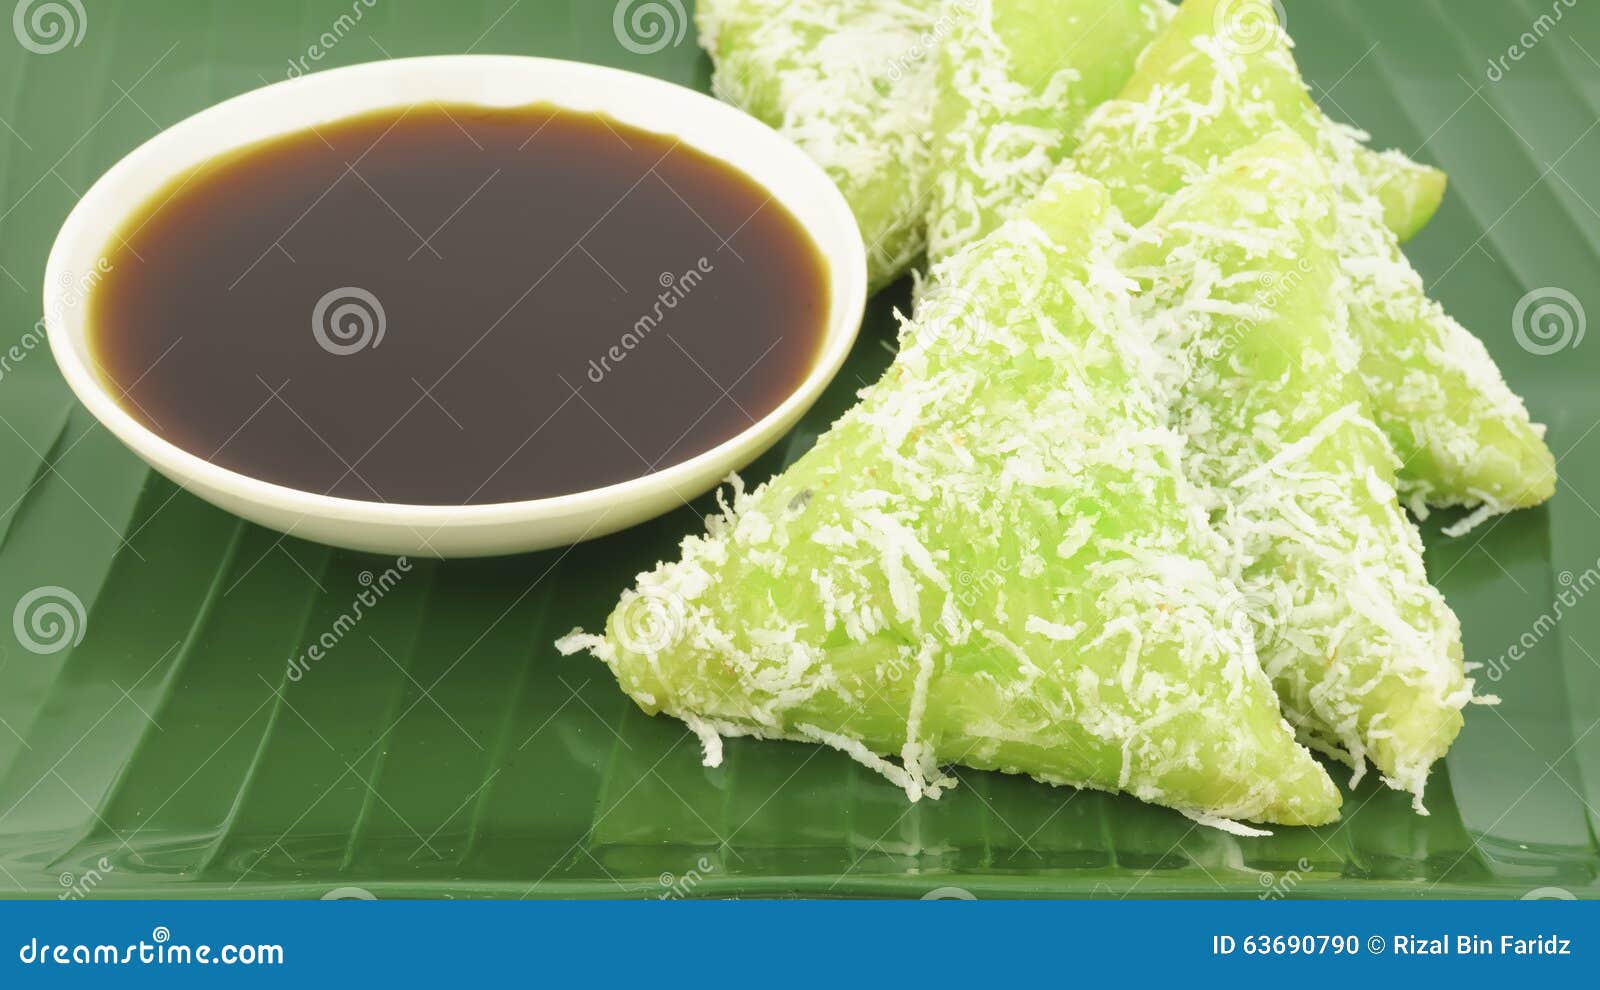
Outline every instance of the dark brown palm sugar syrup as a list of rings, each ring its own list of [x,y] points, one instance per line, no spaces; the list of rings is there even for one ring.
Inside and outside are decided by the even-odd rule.
[[[793,215],[748,176],[675,140],[598,116],[539,105],[506,109],[430,104],[373,113],[260,143],[212,161],[174,182],[128,223],[110,251],[109,274],[92,295],[92,351],[126,410],[173,444],[231,470],[292,488],[356,500],[435,505],[496,503],[570,494],[636,478],[690,459],[743,431],[782,402],[812,370],[826,329],[830,285],[817,247]]]

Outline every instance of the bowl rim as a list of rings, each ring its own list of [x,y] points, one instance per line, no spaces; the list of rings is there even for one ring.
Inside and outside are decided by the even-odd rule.
[[[372,61],[305,74],[241,93],[180,120],[147,139],[106,171],[74,205],[54,242],[45,266],[44,320],[51,351],[69,387],[91,414],[134,452],[183,488],[194,486],[295,515],[368,525],[459,529],[556,520],[658,498],[692,483],[698,496],[705,488],[694,481],[716,462],[728,460],[731,473],[765,450],[818,398],[837,375],[858,336],[867,298],[867,254],[854,215],[838,188],[821,167],[775,130],[739,109],[693,89],[656,77],[601,65],[535,56],[471,54],[423,56]],[[781,204],[801,198],[855,235],[845,249],[826,243],[816,224],[795,217],[812,241],[829,275],[827,325],[808,374],[773,409],[716,446],[661,470],[601,487],[545,498],[459,505],[370,501],[321,494],[275,483],[216,464],[171,442],[139,421],[112,396],[110,384],[79,356],[77,340],[87,349],[91,288],[73,305],[65,301],[73,281],[68,259],[88,243],[100,258],[122,223],[149,201],[107,205],[108,189],[135,169],[168,154],[170,147],[228,115],[245,114],[263,103],[299,99],[302,93],[371,76],[454,69],[468,63],[627,86],[658,89],[664,101],[658,133],[680,138],[698,151],[740,168],[716,148],[682,137],[673,125],[692,114],[711,118],[729,128],[728,144],[762,138],[807,180],[786,191],[754,179]],[[511,106],[547,103],[576,112],[607,112],[580,108],[563,93],[503,103],[440,96],[440,102]],[[430,101],[425,97],[375,100],[369,106],[329,116],[329,121]],[[207,152],[207,159],[307,128],[301,123],[247,141],[220,144]],[[193,165],[169,168],[163,181],[172,181]]]

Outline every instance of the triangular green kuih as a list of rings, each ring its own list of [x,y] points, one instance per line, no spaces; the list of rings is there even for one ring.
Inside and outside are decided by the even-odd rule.
[[[1141,53],[1176,11],[1166,0],[952,0],[936,23],[940,39],[931,138],[933,168],[928,238],[929,260],[934,263],[990,230],[1027,200],[1061,160],[1072,155],[1082,121],[1100,104],[1118,95],[1132,76]],[[1394,152],[1376,153],[1359,146],[1355,157],[1389,208],[1385,216],[1403,240],[1424,225],[1438,206],[1446,187],[1443,174]],[[1221,7],[1217,14],[1246,44],[1263,29],[1251,23],[1255,8],[1234,4]]]
[[[930,155],[926,138],[931,112],[934,61],[931,50],[944,0],[698,0],[696,11],[700,42],[716,63],[712,86],[717,95],[781,131],[827,171],[851,206],[868,248],[870,283],[878,288],[902,274],[923,251]]]
[[[1421,514],[1427,505],[1480,507],[1465,525],[1495,513],[1542,502],[1554,492],[1554,460],[1520,399],[1509,389],[1480,341],[1428,299],[1421,278],[1405,260],[1393,229],[1412,230],[1437,201],[1425,188],[1427,175],[1396,155],[1373,155],[1349,129],[1333,124],[1315,107],[1297,70],[1288,40],[1267,0],[1188,0],[1145,53],[1123,94],[1098,108],[1081,131],[1075,162],[1084,173],[1107,183],[1118,206],[1132,223],[1152,218],[1165,200],[1221,159],[1279,128],[1288,128],[1314,147],[1335,188],[1337,254],[1351,294],[1351,331],[1361,351],[1360,370],[1372,396],[1374,417],[1402,460],[1398,481],[1403,499]]]
[[[1063,159],[1071,155],[1075,132],[1093,108],[1118,94],[1133,74],[1137,57],[1174,11],[1165,0],[951,0],[941,18],[931,138],[933,173],[929,208],[928,259],[934,264],[994,229],[1014,211],[1023,207]]]
[[[1116,94],[1132,72],[1134,59],[1172,9],[1162,0],[992,0],[944,0],[700,0],[696,11],[701,42],[716,63],[713,86],[718,95],[785,133],[829,172],[850,204],[869,249],[869,281],[878,288],[904,273],[924,251],[930,203],[944,233],[936,254],[942,258],[964,243],[993,228],[1001,213],[1026,201],[1070,147],[1063,141],[1093,105]],[[958,165],[975,177],[984,173],[982,158],[1023,171],[993,187],[975,190],[988,204],[978,216],[965,216],[964,187],[932,188],[935,177]],[[989,126],[1006,125],[970,161],[954,162],[960,142],[989,137]],[[946,96],[935,117],[936,75],[943,72]],[[999,88],[983,94],[972,87],[988,80]],[[1042,154],[1031,151],[1038,142],[1049,146]],[[966,98],[976,103],[970,120]]]
[[[1292,132],[1280,131],[1234,154],[1180,192],[1133,238],[1120,263],[1142,288],[1135,310],[1159,357],[1155,378],[1170,404],[1172,424],[1187,441],[1185,467],[1191,481],[1210,498],[1206,508],[1226,546],[1225,571],[1236,576],[1244,593],[1236,618],[1257,631],[1257,649],[1290,719],[1314,747],[1343,758],[1360,772],[1369,758],[1393,787],[1413,793],[1418,811],[1430,765],[1443,756],[1462,724],[1460,710],[1472,694],[1462,663],[1459,622],[1426,576],[1420,540],[1396,497],[1394,450],[1370,417],[1349,327],[1346,285],[1335,251],[1335,192],[1313,150]]]
[[[753,492],[740,492],[706,534],[685,539],[681,558],[640,576],[597,636],[575,631],[559,643],[563,652],[592,651],[645,711],[680,717],[700,736],[708,763],[718,763],[725,736],[806,740],[834,747],[896,782],[912,799],[935,796],[954,782],[942,768],[955,765],[1025,774],[1050,783],[1125,792],[1226,828],[1243,821],[1317,825],[1337,818],[1340,793],[1284,720],[1249,633],[1222,620],[1241,592],[1212,568],[1222,550],[1182,466],[1183,446],[1129,342],[1133,298],[1115,264],[1124,231],[1099,184],[1062,173],[1017,217],[945,263],[888,373],[791,468]]]

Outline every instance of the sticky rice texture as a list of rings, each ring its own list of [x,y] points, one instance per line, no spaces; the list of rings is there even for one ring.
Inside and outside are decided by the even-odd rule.
[[[1430,765],[1443,756],[1462,724],[1460,710],[1472,695],[1463,669],[1459,622],[1426,576],[1420,540],[1396,496],[1394,450],[1371,418],[1349,327],[1346,284],[1335,251],[1336,194],[1312,148],[1289,132],[1276,133],[1237,153],[1175,197],[1137,234],[1121,261],[1142,287],[1136,312],[1153,327],[1172,424],[1186,439],[1185,469],[1208,499],[1207,510],[1226,547],[1225,568],[1245,593],[1231,619],[1251,629],[1289,719],[1312,745],[1362,770],[1370,758],[1391,785],[1414,794],[1419,812]]]

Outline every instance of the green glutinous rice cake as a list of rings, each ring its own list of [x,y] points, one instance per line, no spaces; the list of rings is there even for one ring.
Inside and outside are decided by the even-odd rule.
[[[1093,108],[1118,94],[1132,75],[1137,57],[1173,12],[1165,0],[956,0],[947,5],[938,52],[931,140],[934,170],[928,214],[928,258],[934,264],[987,233],[1023,205],[1072,150],[1075,132]]]
[[[781,131],[828,171],[851,206],[868,246],[870,282],[878,288],[907,272],[929,247],[935,261],[986,232],[1028,200],[1059,159],[1071,153],[1082,116],[1119,92],[1133,71],[1142,50],[1175,9],[1163,0],[698,0],[696,12],[700,41],[714,63],[713,88],[718,95]],[[1438,205],[1445,188],[1444,175],[1393,152],[1378,154],[1361,147],[1355,159],[1381,199],[1385,218],[1402,241],[1423,227]],[[1254,45],[1261,36],[1260,6],[1228,0],[1213,11],[1229,35]]]
[[[835,748],[893,781],[913,800],[940,796],[961,766],[1026,774],[1048,783],[1125,792],[1217,826],[1248,832],[1240,823],[1317,824],[1337,819],[1340,794],[1283,717],[1247,625],[1230,620],[1245,591],[1215,567],[1228,553],[1208,517],[1206,497],[1185,478],[1183,437],[1173,429],[1156,374],[1162,364],[1153,328],[1141,332],[1132,283],[1117,267],[1128,233],[1099,184],[1063,171],[1016,217],[940,266],[937,283],[904,331],[892,369],[791,468],[753,492],[740,489],[704,535],[684,540],[681,558],[640,576],[597,636],[575,630],[558,644],[566,654],[586,649],[610,666],[623,689],[646,711],[679,717],[701,738],[707,764],[719,764],[724,738],[742,736],[808,741]]]
[[[1462,725],[1461,709],[1473,695],[1462,664],[1459,621],[1426,577],[1420,540],[1394,489],[1397,456],[1372,417],[1349,324],[1348,285],[1336,254],[1336,193],[1311,147],[1284,130],[1236,153],[1172,198],[1133,239],[1120,261],[1141,288],[1136,314],[1154,337],[1172,424],[1187,441],[1185,466],[1227,548],[1223,569],[1244,591],[1243,617],[1257,631],[1257,650],[1290,720],[1313,746],[1362,770],[1370,759],[1391,786],[1411,793],[1419,813],[1430,765],[1442,757]]]
[[[1350,326],[1365,387],[1373,397],[1373,417],[1401,458],[1397,481],[1402,498],[1420,516],[1431,506],[1471,506],[1478,510],[1448,533],[1459,534],[1492,514],[1538,504],[1552,496],[1556,469],[1541,426],[1532,424],[1522,400],[1510,390],[1481,342],[1427,297],[1422,280],[1402,254],[1397,233],[1417,228],[1438,202],[1434,193],[1404,187],[1427,182],[1427,173],[1394,154],[1374,155],[1359,142],[1359,134],[1330,122],[1313,104],[1268,0],[1189,0],[1146,51],[1124,93],[1095,110],[1079,135],[1075,161],[1081,171],[1108,184],[1113,200],[1131,222],[1140,223],[1155,215],[1168,199],[1223,158],[1284,127],[1314,147],[1337,193],[1334,200],[1336,249],[1351,305]]]
[[[701,43],[715,62],[713,88],[717,95],[784,133],[829,173],[852,208],[868,248],[870,281],[878,288],[903,273],[922,254],[930,159],[927,135],[932,110],[933,60],[927,51],[945,0],[701,0],[695,7]]]

